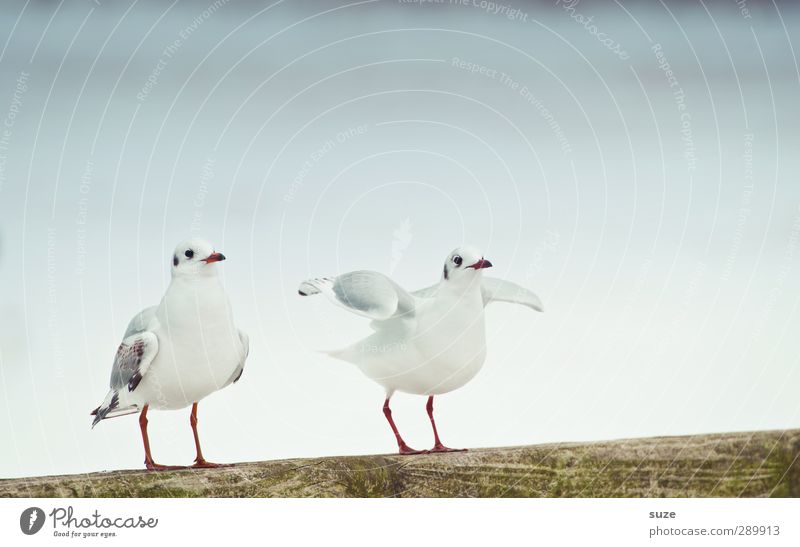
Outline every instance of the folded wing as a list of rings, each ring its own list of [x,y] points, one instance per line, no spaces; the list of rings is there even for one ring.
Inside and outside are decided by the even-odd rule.
[[[541,312],[545,311],[543,305],[539,297],[529,290],[521,286],[511,282],[498,279],[485,277],[482,282],[482,292],[485,306],[491,302],[503,302],[520,304]]]
[[[298,291],[301,296],[308,296],[321,293],[334,303],[350,311],[369,318],[380,321],[400,316],[413,314],[415,307],[414,297],[407,292],[385,275],[371,271],[355,271],[331,278],[321,278],[311,279],[301,283]]]
[[[136,315],[128,324],[125,334],[123,335],[123,339],[126,339],[136,334],[146,331],[150,328],[150,324],[155,317],[158,306],[153,306],[145,309]]]
[[[136,412],[138,408],[134,405],[121,405],[120,392],[133,392],[138,386],[158,351],[158,340],[155,334],[149,331],[140,331],[134,334],[127,336],[119,346],[112,368],[110,383],[110,389],[102,403],[90,413],[94,416],[92,427],[104,419]],[[132,322],[129,331],[136,329]]]
[[[243,354],[242,359],[232,375],[226,383],[225,386],[238,382],[243,373],[245,362],[249,354],[249,336],[244,332],[239,329],[238,333],[243,349]]]
[[[125,338],[118,349],[112,369],[110,384],[112,390],[126,389],[130,391],[134,391],[145,374],[158,351],[158,340],[155,334],[148,331],[144,331]]]

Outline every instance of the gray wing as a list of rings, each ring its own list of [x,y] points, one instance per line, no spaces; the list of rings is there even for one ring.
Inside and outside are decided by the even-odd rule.
[[[226,384],[226,386],[237,382],[241,377],[243,373],[245,362],[249,354],[249,338],[247,334],[239,329],[238,334],[244,350],[244,354],[240,363]]]
[[[143,310],[134,317],[129,323],[125,333],[123,339],[127,338],[131,336],[148,330],[149,324],[155,316],[158,306],[153,306]]]
[[[441,282],[435,285],[414,291],[410,294],[418,298],[429,298],[433,297],[441,284]]]
[[[491,302],[504,302],[520,304],[541,312],[545,311],[543,305],[539,297],[529,290],[521,286],[511,282],[498,279],[485,277],[482,282],[482,292],[485,306]]]
[[[304,281],[297,290],[302,297],[320,293],[336,304],[360,315],[376,320],[385,320],[398,316],[413,314],[415,307],[414,297],[386,276],[377,272],[369,271],[355,271],[332,278],[318,278]]]
[[[117,391],[126,387],[130,391],[134,391],[145,374],[158,351],[158,340],[155,334],[148,331],[144,331],[125,338],[119,347],[112,368],[110,383],[111,389]]]

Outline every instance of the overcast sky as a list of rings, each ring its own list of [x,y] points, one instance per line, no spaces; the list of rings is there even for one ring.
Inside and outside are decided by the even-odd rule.
[[[368,333],[367,321],[318,299],[300,299],[295,288],[305,278],[366,268],[383,271],[411,290],[437,281],[445,255],[463,242],[481,247],[495,266],[489,274],[524,284],[542,297],[547,313],[497,303],[487,310],[489,355],[483,371],[466,387],[437,399],[441,438],[450,446],[475,447],[800,426],[800,314],[800,163],[798,41],[800,17],[787,3],[749,2],[746,14],[733,2],[602,5],[594,2],[510,3],[496,13],[479,3],[329,2],[143,2],[4,2],[0,10],[0,378],[0,477],[141,468],[143,456],[136,418],[107,420],[91,430],[89,413],[106,394],[111,363],[129,318],[159,301],[169,281],[169,259],[176,242],[203,235],[229,257],[220,267],[240,327],[251,335],[250,357],[241,381],[200,403],[200,430],[206,458],[223,462],[394,451],[395,442],[380,411],[384,392],[350,366],[315,351],[344,345]],[[160,463],[187,464],[195,457],[187,410],[150,414],[153,454]],[[394,416],[409,445],[424,448],[433,445],[423,397],[398,394]]]

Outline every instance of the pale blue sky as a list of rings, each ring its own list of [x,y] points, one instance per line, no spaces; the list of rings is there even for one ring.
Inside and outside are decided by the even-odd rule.
[[[286,2],[275,4],[229,2],[203,17],[209,2],[145,2],[55,4],[7,2],[0,9],[0,125],[0,151],[0,351],[0,477],[140,467],[143,458],[137,423],[132,416],[102,423],[92,432],[88,413],[104,396],[113,355],[129,317],[163,295],[172,247],[189,235],[204,235],[230,258],[222,267],[240,327],[250,333],[251,353],[242,381],[200,404],[201,432],[208,459],[232,461],[393,451],[394,441],[381,413],[382,391],[349,365],[328,359],[314,350],[342,345],[368,332],[366,322],[317,299],[299,299],[295,288],[303,278],[358,269],[380,269],[411,290],[437,281],[445,254],[462,243],[478,245],[496,266],[491,273],[528,286],[543,298],[546,314],[499,304],[488,310],[489,357],[482,373],[465,388],[440,398],[437,409],[442,437],[448,445],[473,447],[799,426],[800,167],[798,42],[799,17],[786,3],[753,2],[749,19],[730,1],[698,6],[622,2],[626,9],[582,1],[571,11],[553,2],[515,4],[527,17],[510,20],[470,5]],[[164,463],[190,463],[194,453],[187,411],[151,414],[153,454]],[[432,444],[422,397],[396,396],[397,423],[412,446]],[[600,43],[599,32],[628,52],[624,59]],[[578,21],[592,15],[595,30]],[[660,63],[669,62],[674,84]]]

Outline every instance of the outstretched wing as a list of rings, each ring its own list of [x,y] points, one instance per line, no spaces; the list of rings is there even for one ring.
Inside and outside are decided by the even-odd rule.
[[[416,290],[411,293],[414,296],[418,298],[429,298],[434,297],[436,293],[441,284],[441,282],[431,286],[421,289]]]
[[[521,286],[511,282],[493,278],[484,277],[482,281],[482,292],[485,306],[491,302],[504,302],[520,304],[541,312],[545,311],[543,305],[539,297],[529,290]]]
[[[301,283],[298,291],[301,296],[307,296],[321,293],[336,304],[360,315],[376,320],[385,320],[396,316],[413,314],[415,307],[414,297],[407,292],[385,275],[371,271],[355,271],[332,278],[321,278],[311,279]]]
[[[120,390],[126,387],[128,391],[134,391],[145,374],[158,351],[158,340],[155,334],[148,331],[144,331],[125,338],[119,347],[112,368],[110,386],[112,390]]]

